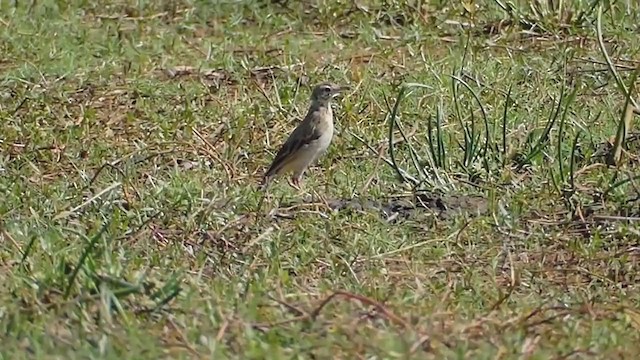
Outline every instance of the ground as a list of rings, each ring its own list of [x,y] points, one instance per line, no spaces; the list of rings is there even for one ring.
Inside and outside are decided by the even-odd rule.
[[[0,121],[0,267],[0,358],[150,358],[530,359],[635,358],[640,351],[639,233],[638,137],[633,128],[636,70],[640,65],[640,5],[634,1],[277,1],[39,1],[0,2]],[[353,87],[335,101],[336,135],[326,155],[306,173],[300,191],[292,188],[284,177],[276,179],[266,194],[257,186],[282,142],[304,116],[312,86],[325,80]]]

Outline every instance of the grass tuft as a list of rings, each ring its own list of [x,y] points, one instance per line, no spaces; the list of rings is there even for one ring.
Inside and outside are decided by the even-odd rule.
[[[635,1],[377,1],[265,1],[207,2],[191,0],[148,2],[125,0],[101,2],[43,0],[0,3],[0,305],[0,358],[54,358],[431,358],[436,359],[631,358],[639,352],[638,223],[640,218],[638,156],[640,136],[631,125],[636,114],[640,8]],[[276,149],[305,115],[310,89],[323,80],[352,86],[353,90],[335,101],[335,137],[327,153],[306,174],[300,192],[276,178],[266,195],[257,186]]]

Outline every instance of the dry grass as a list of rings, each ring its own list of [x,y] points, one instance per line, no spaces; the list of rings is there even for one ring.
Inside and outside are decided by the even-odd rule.
[[[514,9],[501,2],[446,4],[435,1],[370,1],[354,5],[338,1],[205,3],[197,1],[84,3],[73,1],[0,4],[0,68],[2,72],[0,154],[0,265],[0,353],[6,358],[435,358],[512,359],[633,358],[638,352],[640,321],[637,268],[639,259],[637,137],[625,112],[625,96],[611,69],[634,97],[634,71],[639,67],[637,37],[640,9],[631,2],[558,5],[553,2],[517,2]],[[303,115],[311,86],[326,79],[354,87],[336,106],[338,131],[329,152],[310,172],[301,193],[278,181],[259,212],[257,182],[281,141]],[[602,5],[602,42],[597,37],[598,9]],[[612,146],[615,142],[616,166],[606,165]]]

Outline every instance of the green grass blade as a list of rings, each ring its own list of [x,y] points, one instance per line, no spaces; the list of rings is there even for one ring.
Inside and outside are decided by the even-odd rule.
[[[505,167],[508,154],[507,143],[507,116],[509,104],[511,97],[512,87],[512,83],[509,87],[507,95],[506,94],[504,109],[503,113],[501,126],[502,130],[502,167]]]
[[[110,221],[105,221],[99,230],[89,241],[85,246],[84,250],[77,263],[73,271],[69,277],[67,286],[64,292],[64,298],[66,299],[69,297],[72,287],[79,272],[88,257],[93,251],[97,242],[98,242],[104,233],[108,228],[110,224]]]

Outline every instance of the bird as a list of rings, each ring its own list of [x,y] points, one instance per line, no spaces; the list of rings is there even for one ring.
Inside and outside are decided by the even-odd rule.
[[[291,182],[294,187],[300,189],[300,181],[307,168],[319,158],[328,148],[332,140],[334,131],[333,114],[330,104],[333,99],[343,91],[350,89],[350,86],[340,86],[330,82],[324,82],[315,86],[310,97],[310,107],[304,119],[289,136],[277,153],[269,168],[265,173],[261,185],[265,189],[275,177],[289,172],[293,172]]]

